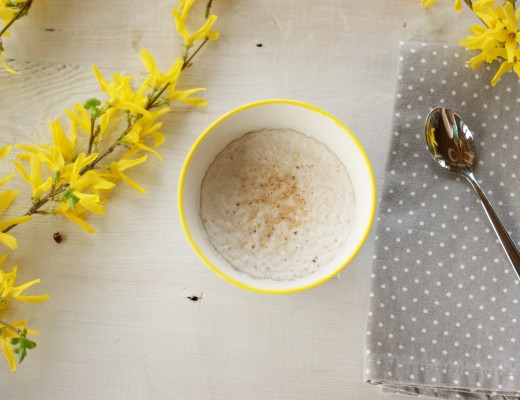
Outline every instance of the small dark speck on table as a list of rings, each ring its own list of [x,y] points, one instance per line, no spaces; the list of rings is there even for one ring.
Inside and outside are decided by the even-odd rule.
[[[256,46],[259,47],[263,47],[263,44],[261,43],[257,43]]]

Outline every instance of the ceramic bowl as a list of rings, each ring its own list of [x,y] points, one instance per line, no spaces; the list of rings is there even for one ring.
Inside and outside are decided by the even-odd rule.
[[[220,117],[207,128],[194,143],[185,160],[181,173],[178,194],[179,209],[182,226],[189,241],[197,254],[211,270],[228,281],[243,288],[265,293],[289,293],[311,288],[337,275],[355,256],[361,248],[367,237],[371,227],[376,207],[376,190],[371,166],[366,154],[356,137],[343,123],[328,113],[314,106],[297,101],[276,99],[260,101],[244,105],[233,110]],[[208,168],[218,154],[231,142],[249,132],[265,129],[284,129],[289,128],[305,134],[328,146],[345,166],[353,185],[355,197],[355,215],[352,228],[346,242],[334,259],[313,273],[296,279],[283,281],[255,278],[240,271],[229,264],[215,249],[209,241],[200,217],[200,200],[201,184]]]

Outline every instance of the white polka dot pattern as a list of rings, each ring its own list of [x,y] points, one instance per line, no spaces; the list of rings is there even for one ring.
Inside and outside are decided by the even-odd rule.
[[[476,196],[466,181],[438,167],[430,156],[425,142],[424,118],[432,108],[442,106],[455,109],[475,133],[477,147],[477,163],[475,174],[515,242],[520,243],[520,185],[517,179],[520,168],[520,119],[515,112],[520,105],[520,83],[513,74],[506,74],[496,88],[488,85],[495,71],[486,67],[473,71],[463,62],[471,56],[460,48],[422,43],[402,44],[390,151],[379,208],[366,337],[365,380],[389,390],[442,398],[489,399],[519,398],[520,394],[520,286]]]

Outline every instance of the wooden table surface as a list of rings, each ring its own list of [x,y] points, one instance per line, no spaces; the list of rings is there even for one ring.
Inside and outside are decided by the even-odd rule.
[[[0,391],[2,399],[223,399],[396,399],[402,396],[380,394],[378,389],[363,383],[364,328],[366,319],[374,229],[361,252],[340,276],[314,289],[293,295],[271,296],[249,292],[232,286],[207,269],[193,252],[183,234],[178,217],[176,195],[180,166],[195,138],[218,116],[241,104],[266,98],[288,98],[309,102],[337,116],[357,135],[373,164],[379,191],[382,186],[398,71],[399,41],[418,40],[456,44],[475,20],[470,12],[454,13],[451,1],[440,1],[436,7],[424,11],[417,0],[346,1],[214,0],[213,10],[219,17],[216,27],[222,38],[204,49],[182,79],[182,87],[204,86],[209,104],[203,109],[178,108],[165,119],[166,144],[162,148],[164,163],[152,160],[132,176],[149,190],[145,197],[125,186],[116,190],[105,217],[89,219],[98,232],[89,236],[61,218],[42,217],[15,230],[21,246],[9,259],[20,266],[20,282],[40,276],[42,282],[34,292],[49,292],[53,297],[43,305],[19,304],[12,313],[27,318],[31,326],[42,331],[36,348],[14,374],[4,364],[0,364]],[[29,15],[11,29],[12,37],[4,40],[6,58],[15,58],[23,74],[13,78],[0,70],[0,134],[3,142],[49,142],[48,120],[62,117],[64,108],[101,94],[89,68],[94,63],[104,72],[143,71],[137,52],[144,45],[165,68],[181,51],[170,12],[176,1],[71,0],[35,0]],[[58,246],[51,237],[58,230],[66,239]],[[15,211],[27,208],[28,194]],[[2,163],[1,172],[11,170],[11,165]]]

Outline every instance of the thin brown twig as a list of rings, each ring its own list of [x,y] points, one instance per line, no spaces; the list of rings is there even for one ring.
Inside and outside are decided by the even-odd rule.
[[[81,169],[79,173],[80,176],[91,170],[101,161],[106,157],[112,153],[120,144],[123,138],[130,132],[133,126],[130,122],[124,132],[120,135],[118,137],[108,149],[102,154],[97,157],[90,163]]]
[[[181,71],[190,66],[190,63],[192,60],[202,48],[209,40],[209,38],[205,38],[205,39],[200,45],[193,53],[193,54],[186,59],[185,58]]]
[[[87,155],[88,155],[92,152],[92,148],[94,143],[95,135],[95,123],[96,119],[93,117],[91,117],[90,136],[89,140],[88,149]]]
[[[206,19],[210,17],[209,16],[212,5],[213,0],[208,0],[208,2],[206,6],[205,15]]]

